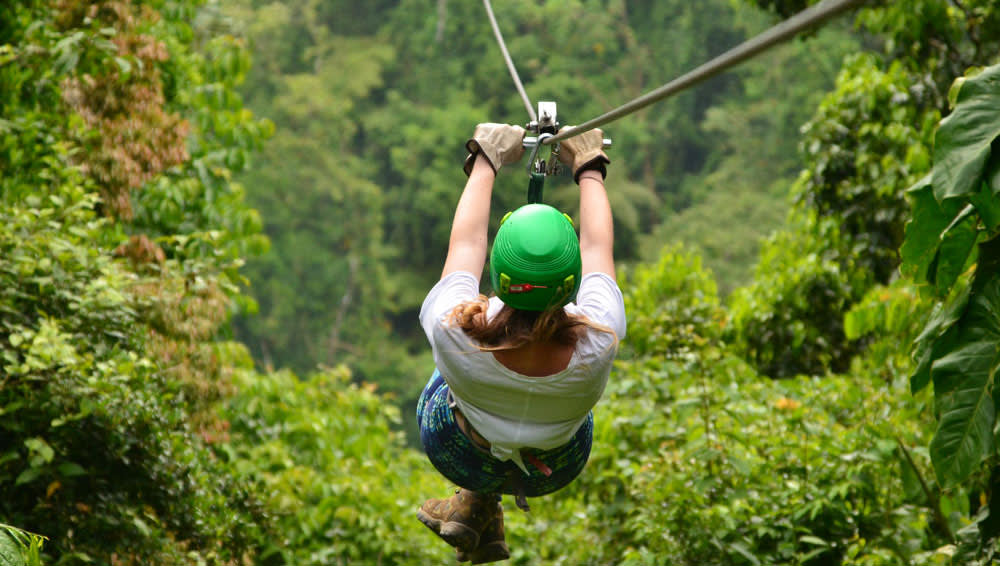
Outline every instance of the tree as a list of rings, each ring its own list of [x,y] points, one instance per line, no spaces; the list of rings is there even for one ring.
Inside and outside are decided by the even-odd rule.
[[[934,125],[944,111],[946,86],[955,76],[955,61],[979,65],[993,53],[983,46],[994,45],[1000,38],[983,32],[995,29],[997,14],[991,4],[982,2],[963,4],[964,10],[951,8],[947,2],[927,1],[913,7],[894,4],[876,6],[859,11],[857,22],[879,37],[882,44],[876,52],[852,58],[838,77],[837,90],[829,94],[806,127],[801,147],[806,163],[795,189],[799,211],[793,214],[800,218],[820,217],[835,223],[840,237],[825,247],[824,255],[843,273],[862,272],[871,277],[862,287],[842,287],[848,293],[826,298],[824,302],[840,305],[837,310],[823,313],[808,310],[795,323],[806,330],[794,338],[795,344],[814,339],[819,352],[825,350],[825,343],[847,345],[840,330],[842,316],[871,286],[890,282],[896,275],[906,213],[904,191],[930,168],[930,147]],[[756,303],[752,319],[776,322],[768,325],[767,334],[786,332],[788,319],[765,302]],[[858,350],[857,346],[833,348],[832,369],[844,368]],[[803,361],[796,372],[806,367],[815,372],[824,371],[826,360]],[[827,224],[816,221],[808,230],[822,243]],[[754,341],[748,327],[732,329],[742,344]],[[769,272],[768,279],[781,278],[781,274]]]
[[[792,204],[788,192],[803,164],[797,150],[802,126],[809,120],[826,93],[832,89],[845,55],[860,49],[859,40],[848,30],[835,22],[810,36],[779,46],[731,71],[740,78],[742,92],[721,100],[706,111],[701,127],[709,137],[711,156],[700,173],[688,176],[684,186],[696,196],[690,207],[666,213],[661,223],[641,239],[642,260],[653,261],[659,246],[656,242],[675,241],[698,249],[717,278],[723,297],[751,279],[762,241],[783,223]],[[765,16],[745,6],[741,11],[744,22],[755,22],[748,32],[762,29]],[[726,230],[717,229],[720,217],[726,219]]]
[[[267,128],[241,109],[231,87],[238,81],[242,49],[235,40],[190,23],[198,10],[197,2],[170,3],[156,8],[125,1],[91,2],[11,2],[0,8],[0,103],[4,119],[0,124],[0,353],[0,429],[0,514],[13,523],[28,526],[49,538],[44,557],[53,564],[108,563],[178,564],[227,562],[250,552],[267,523],[245,485],[232,480],[207,445],[209,432],[223,426],[210,408],[227,390],[225,346],[214,338],[226,322],[240,251],[254,244],[252,217],[229,178]]]
[[[932,383],[939,423],[929,450],[939,482],[945,488],[984,482],[988,501],[968,530],[961,558],[968,563],[986,563],[997,550],[1000,527],[994,490],[1000,476],[1000,464],[996,461],[994,430],[997,419],[993,392],[1000,359],[995,355],[1000,336],[1000,318],[996,315],[1000,299],[1000,200],[1000,158],[991,151],[1000,136],[1000,64],[956,82],[952,91],[953,111],[940,123],[935,140],[933,171],[909,190],[913,205],[913,219],[908,224],[903,254],[905,271],[939,302],[916,343],[914,354],[919,363],[911,378],[911,389],[916,393]],[[984,463],[990,474],[984,481],[972,477],[982,473]]]
[[[413,372],[426,371],[425,345],[414,318],[424,295],[439,275],[454,206],[465,178],[460,171],[464,140],[477,122],[495,120],[519,123],[526,118],[480,5],[419,0],[349,7],[355,26],[323,4],[296,0],[282,3],[231,2],[226,9],[245,24],[254,44],[256,66],[243,89],[253,110],[276,121],[277,135],[256,170],[243,178],[252,205],[268,212],[264,228],[274,245],[267,255],[251,262],[248,271],[261,313],[240,318],[235,328],[262,362],[306,372],[317,365],[349,364],[358,378],[371,380],[415,398]],[[587,2],[508,2],[497,12],[506,41],[532,100],[557,100],[563,125],[578,122],[609,110],[727,49],[764,26],[763,17],[752,9],[714,0],[694,7],[685,2]],[[710,192],[701,181],[727,155],[750,148],[734,148],[736,138],[767,129],[753,124],[751,132],[724,127],[726,116],[740,114],[744,97],[759,101],[761,115],[770,107],[764,74],[776,66],[761,65],[744,74],[730,74],[652,110],[634,115],[606,128],[614,139],[611,196],[616,214],[616,254],[624,260],[638,258],[647,244],[640,236],[662,221],[665,213],[703,200]],[[526,178],[521,167],[502,171],[495,197],[496,218],[524,202]],[[574,214],[577,200],[574,186],[564,177],[549,180],[545,200]],[[749,160],[728,163],[712,185],[722,184],[745,165],[763,171],[761,159],[743,153]],[[768,122],[791,130],[782,114]],[[773,136],[789,146],[792,135]],[[812,95],[803,86],[793,98]],[[781,198],[761,190],[770,203]],[[666,32],[658,22],[672,21]]]

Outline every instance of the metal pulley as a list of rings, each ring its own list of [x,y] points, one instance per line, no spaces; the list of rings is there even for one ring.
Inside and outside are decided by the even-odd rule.
[[[537,203],[541,203],[545,177],[556,172],[556,168],[558,164],[558,155],[556,150],[554,149],[548,161],[541,158],[536,159],[539,148],[542,144],[537,142],[533,144],[528,162],[529,186],[527,200],[530,204]],[[542,133],[537,139],[544,137],[550,137],[554,134],[548,133]]]
[[[558,121],[557,114],[557,107],[555,101],[539,101],[538,106],[537,119],[531,120],[526,126],[526,130],[535,135],[523,137],[523,147],[530,150],[527,168],[529,176],[528,203],[541,203],[545,177],[558,174],[560,168],[558,143],[547,143],[548,139],[558,135],[561,126]],[[549,145],[551,149],[548,159],[539,157],[539,148],[544,145]],[[612,140],[608,138],[603,138],[603,148],[611,147]]]
[[[536,135],[532,137],[525,137],[522,143],[525,148],[531,150],[527,167],[529,178],[529,183],[527,199],[528,203],[541,203],[542,199],[545,177],[557,173],[558,159],[557,148],[553,148],[548,160],[539,157],[538,153],[544,139],[557,134],[559,126],[557,116],[556,102],[550,101],[539,101],[537,119],[533,120],[527,124],[526,130]]]
[[[528,123],[527,129],[537,134],[545,133],[554,134],[558,133],[559,125],[557,118],[557,109],[555,101],[540,101],[538,104],[538,118]]]

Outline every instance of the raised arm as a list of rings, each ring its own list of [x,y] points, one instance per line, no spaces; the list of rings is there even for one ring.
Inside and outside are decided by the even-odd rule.
[[[604,184],[606,173],[606,166],[610,161],[603,150],[603,132],[598,128],[560,142],[560,160],[572,168],[574,177],[580,188],[580,243],[583,274],[594,272],[606,273],[614,279],[615,273],[613,254],[614,235],[612,214]]]
[[[464,170],[469,176],[455,212],[450,238],[448,251],[441,277],[456,271],[468,271],[479,277],[485,264],[488,244],[488,230],[492,190],[496,174],[502,166],[518,161],[524,153],[522,142],[525,130],[517,126],[487,123],[478,125],[472,138],[465,144],[470,153],[466,160]]]
[[[593,169],[582,173],[579,178],[580,196],[580,237],[582,273],[597,272],[605,273],[615,279],[615,268],[613,256],[614,239],[612,213],[601,174]]]
[[[456,208],[450,236],[449,247],[441,278],[455,271],[468,271],[479,277],[484,267],[487,251],[488,229],[492,191],[495,174],[487,159],[481,153],[473,158],[473,163],[467,183]]]

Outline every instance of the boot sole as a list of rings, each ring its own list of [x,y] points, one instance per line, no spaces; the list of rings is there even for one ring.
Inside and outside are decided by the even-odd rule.
[[[471,551],[476,548],[480,535],[474,530],[458,522],[443,522],[428,515],[421,510],[417,510],[417,518],[426,526],[446,542],[450,545],[464,551]]]
[[[497,541],[480,546],[473,550],[468,552],[459,550],[457,554],[457,562],[470,562],[474,565],[478,564],[482,564],[506,560],[510,558],[509,549],[504,542]]]

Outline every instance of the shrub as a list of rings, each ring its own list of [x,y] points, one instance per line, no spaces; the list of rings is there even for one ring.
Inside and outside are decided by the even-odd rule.
[[[261,564],[413,564],[445,563],[453,551],[415,519],[415,511],[425,498],[447,496],[449,487],[420,453],[406,447],[399,428],[400,412],[387,397],[377,394],[373,385],[352,384],[349,371],[342,367],[317,373],[302,381],[289,371],[261,375],[252,370],[252,361],[246,355],[244,368],[235,377],[240,392],[226,403],[221,417],[231,424],[228,430],[230,441],[216,446],[235,475],[253,484],[276,519],[278,537],[264,541],[260,556]]]

